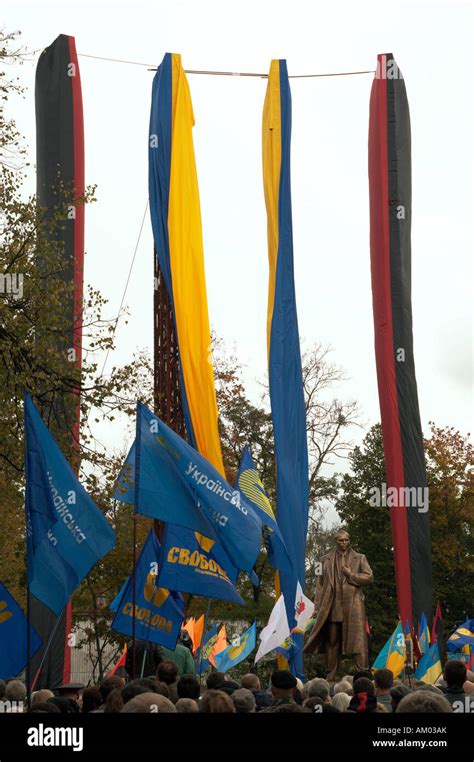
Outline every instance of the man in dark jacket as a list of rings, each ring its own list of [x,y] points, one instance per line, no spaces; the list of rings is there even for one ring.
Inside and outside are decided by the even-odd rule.
[[[241,678],[241,687],[251,690],[254,696],[256,705],[256,712],[259,712],[268,707],[272,704],[272,696],[266,691],[261,690],[261,685],[258,676],[252,673],[248,673]]]
[[[454,712],[474,712],[474,696],[468,696],[465,692],[463,686],[466,680],[467,670],[464,661],[458,660],[448,660],[444,668],[443,677],[446,683],[446,687],[443,690],[445,697],[451,704]]]
[[[126,671],[130,678],[156,676],[159,664],[165,659],[160,645],[147,641],[136,639],[135,644],[135,674],[133,674],[133,640],[127,644],[127,652],[125,666]]]

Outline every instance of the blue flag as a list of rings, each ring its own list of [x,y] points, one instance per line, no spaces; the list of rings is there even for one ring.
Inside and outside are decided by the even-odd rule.
[[[141,552],[136,564],[135,597],[136,617],[135,630],[137,639],[158,643],[172,650],[175,648],[183,619],[184,603],[180,595],[167,589],[157,587],[160,551],[160,544],[153,530],[151,530]],[[131,637],[133,633],[133,579],[132,574],[109,607],[116,613],[111,628]]]
[[[434,643],[421,658],[418,664],[415,676],[417,680],[421,680],[428,684],[434,684],[443,672],[439,650],[437,643]]]
[[[290,631],[295,623],[293,604],[298,580],[304,590],[309,483],[305,401],[296,304],[292,222],[290,156],[292,106],[286,60],[272,60],[263,112],[263,172],[268,225],[269,289],[267,320],[267,345],[269,365],[269,386],[274,436],[277,483],[276,488],[276,500],[278,523],[294,568],[293,574],[279,573],[281,591],[284,597]],[[302,656],[300,652],[290,665],[293,672],[302,673]]]
[[[112,549],[116,543],[115,533],[103,515],[82,486],[48,430],[30,397],[25,394],[25,431],[26,515],[28,582],[30,592],[54,612],[59,615],[72,594],[96,562]]]
[[[474,619],[469,619],[456,629],[454,633],[449,638],[446,644],[447,651],[456,651],[462,649],[462,647],[467,645],[474,646]]]
[[[201,646],[196,655],[197,671],[200,675],[211,666],[210,657],[218,637],[218,633],[217,626],[214,624],[208,632],[205,637],[204,643]]]
[[[231,562],[221,545],[217,542],[199,533],[167,522],[163,541],[158,583],[169,589],[243,604],[243,600],[235,588],[238,570]],[[117,479],[114,495],[115,499],[128,504],[134,504],[135,454],[135,444],[133,444]]]
[[[27,649],[27,620],[22,610],[16,601],[4,585],[0,582],[0,679],[4,680],[18,676],[25,666],[28,660]],[[36,653],[43,643],[35,630],[30,624],[30,658]]]
[[[244,604],[243,600],[235,588],[238,571],[231,563],[222,547],[213,540],[200,534],[168,523],[165,529],[162,545],[161,563],[159,569],[158,582],[164,587],[182,592]]]
[[[293,569],[286,546],[274,515],[272,507],[259,476],[249,450],[245,445],[242,455],[236,482],[236,486],[250,503],[256,512],[261,518],[263,524],[268,528],[267,541],[267,548],[271,565],[286,575],[293,574]]]
[[[262,520],[238,490],[234,490],[211,464],[142,404],[137,402],[137,433],[135,441],[135,471],[138,476],[135,480],[135,509],[141,514],[143,499],[146,506],[146,515],[199,532],[206,537],[219,540],[234,566],[245,571],[251,571],[261,548]]]
[[[256,622],[254,622],[248,630],[239,637],[233,639],[230,645],[218,654],[214,656],[217,670],[224,673],[236,666],[248,657],[252,652],[256,645]]]

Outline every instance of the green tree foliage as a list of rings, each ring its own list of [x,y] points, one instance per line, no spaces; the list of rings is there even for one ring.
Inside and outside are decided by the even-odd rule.
[[[467,438],[452,428],[439,429],[431,422],[431,435],[425,442],[429,496],[433,568],[434,602],[440,599],[446,634],[472,614],[474,591],[473,496],[472,474],[473,450]],[[377,423],[365,436],[362,446],[355,447],[349,458],[351,471],[341,478],[341,492],[336,504],[339,515],[350,533],[352,546],[367,556],[374,574],[374,584],[366,591],[366,609],[374,640],[373,647],[375,655],[392,632],[398,618],[389,510],[385,507],[372,507],[369,503],[372,487],[380,488],[386,481],[381,426]]]

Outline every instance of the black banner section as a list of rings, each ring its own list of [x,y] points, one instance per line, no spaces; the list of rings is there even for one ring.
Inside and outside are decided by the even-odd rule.
[[[68,347],[59,347],[65,351],[74,350],[73,360],[76,367],[81,368],[84,241],[84,204],[75,202],[84,196],[84,137],[81,83],[74,38],[60,34],[57,39],[41,53],[37,64],[35,90],[37,167],[37,204],[49,214],[58,204],[67,200],[68,212],[66,222],[54,237],[63,244],[64,270],[60,277],[73,284],[72,296],[63,304],[63,316],[69,334]],[[30,597],[30,619],[43,641],[43,646],[30,662],[30,678],[34,683],[34,688],[51,687],[68,681],[70,677],[70,650],[68,640],[71,618],[70,603],[59,619],[39,601]],[[77,449],[79,440],[79,393],[77,393],[77,404],[66,411],[64,401],[56,396],[50,414],[52,431],[59,427],[70,433],[72,447]],[[43,665],[38,673],[48,643],[50,643]]]
[[[432,615],[432,574],[428,492],[415,371],[413,345],[411,293],[411,227],[412,205],[411,176],[411,140],[409,108],[404,80],[392,54],[378,55],[377,71],[372,87],[370,106],[369,145],[370,241],[376,362],[387,480],[387,505],[390,509],[399,611],[404,627],[407,620],[417,626],[423,611],[430,622]]]

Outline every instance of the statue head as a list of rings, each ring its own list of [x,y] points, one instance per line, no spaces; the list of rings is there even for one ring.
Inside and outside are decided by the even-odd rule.
[[[338,550],[343,553],[349,549],[350,545],[350,538],[349,533],[345,530],[339,530],[336,534],[336,545]]]

